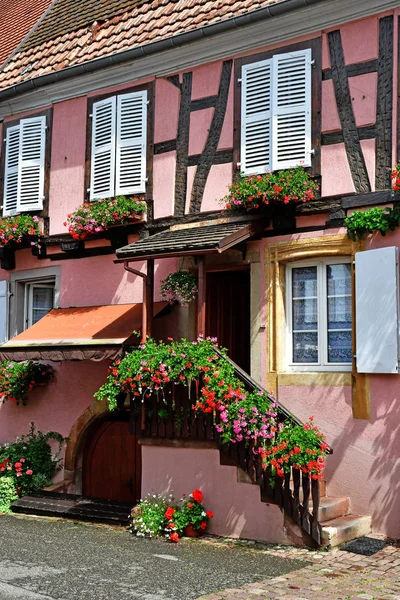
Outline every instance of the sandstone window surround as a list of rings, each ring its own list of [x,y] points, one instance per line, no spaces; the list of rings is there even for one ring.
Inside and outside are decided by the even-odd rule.
[[[300,386],[304,385],[331,386],[352,386],[353,417],[363,419],[368,419],[370,415],[369,376],[362,373],[357,373],[354,356],[355,350],[355,334],[353,326],[352,338],[353,358],[351,366],[351,372],[344,369],[338,371],[324,370],[314,370],[311,364],[309,369],[303,372],[295,372],[288,368],[287,357],[286,335],[287,331],[286,303],[287,293],[286,286],[287,282],[286,267],[298,261],[316,261],[324,259],[345,257],[353,262],[355,253],[363,249],[363,243],[350,241],[346,235],[337,234],[286,241],[268,244],[265,250],[265,270],[267,290],[267,389],[279,396],[279,386],[290,385]],[[354,312],[354,269],[352,275],[352,307]]]

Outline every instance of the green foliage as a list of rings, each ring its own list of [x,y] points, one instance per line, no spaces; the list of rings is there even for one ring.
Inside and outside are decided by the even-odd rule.
[[[380,232],[384,237],[388,230],[393,231],[400,225],[400,208],[391,208],[389,207],[382,209],[374,207],[366,211],[355,211],[345,219],[345,224],[347,228],[347,234],[349,238],[353,240],[362,239],[365,235]]]
[[[11,243],[19,244],[25,236],[40,238],[41,234],[39,226],[39,217],[23,214],[12,217],[4,217],[0,218],[0,245],[4,246]],[[37,241],[33,242],[33,244],[38,245]]]
[[[48,382],[54,378],[54,369],[49,365],[28,361],[19,363],[10,361],[0,362],[0,397],[4,401],[8,400],[17,404],[25,404],[27,399],[27,394],[33,389],[38,386],[45,386]]]
[[[123,225],[128,223],[132,217],[146,212],[147,208],[146,202],[138,197],[117,196],[109,198],[96,200],[96,201],[84,204],[75,211],[67,216],[67,220],[64,224],[73,238],[79,240],[85,239],[88,235],[102,232],[113,225]]]
[[[16,485],[20,486],[23,494],[30,494],[41,489],[45,486],[50,484],[55,473],[61,469],[62,464],[59,458],[65,439],[62,435],[56,432],[52,432],[42,433],[31,421],[29,432],[17,438],[14,443],[0,446],[0,480],[4,477],[11,477]],[[49,442],[56,441],[58,446],[54,456]]]
[[[281,203],[285,204],[306,202],[314,198],[318,190],[318,185],[301,166],[294,169],[271,172],[261,175],[257,175],[247,176],[241,175],[240,179],[229,187],[229,193],[222,201],[225,205],[226,210],[235,211],[245,208],[247,210],[254,210],[259,208],[262,204]]]
[[[195,278],[188,270],[180,270],[176,272],[169,274],[165,279],[160,282],[160,292],[162,298],[172,304],[176,301],[185,307],[197,296],[198,291]]]
[[[133,510],[133,512],[129,528],[131,533],[141,537],[149,537],[162,536],[164,532],[167,523],[167,519],[165,513],[172,500],[172,496],[167,497],[160,494],[147,494]]]
[[[11,503],[17,499],[18,497],[16,490],[14,478],[11,476],[0,477],[0,513],[7,513],[11,512],[10,507]]]

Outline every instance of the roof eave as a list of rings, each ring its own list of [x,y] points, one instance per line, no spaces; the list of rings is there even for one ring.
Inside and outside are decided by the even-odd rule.
[[[157,41],[101,58],[91,60],[81,64],[66,68],[30,79],[4,89],[0,93],[0,102],[39,88],[80,75],[93,72],[108,67],[113,66],[142,57],[160,53],[173,48],[180,47],[204,38],[210,37],[252,24],[319,3],[325,2],[327,0],[282,0],[275,4],[252,11],[238,17],[234,17],[187,32],[170,37],[163,40]]]

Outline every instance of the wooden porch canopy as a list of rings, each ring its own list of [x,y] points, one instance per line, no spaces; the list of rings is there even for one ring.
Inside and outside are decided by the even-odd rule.
[[[227,222],[215,224],[209,223],[200,223],[180,225],[130,244],[117,250],[117,262],[123,262],[137,260],[176,257],[187,255],[200,255],[214,253],[221,253],[243,241],[260,231],[259,221],[242,222]]]
[[[205,334],[205,288],[204,255],[216,253],[220,254],[255,235],[264,229],[265,223],[257,217],[243,219],[239,217],[237,221],[222,219],[217,222],[210,221],[190,223],[174,226],[167,230],[130,244],[117,250],[117,259],[113,262],[124,263],[125,269],[143,278],[144,292],[144,315],[148,315],[142,329],[146,335],[151,336],[152,324],[151,316],[154,293],[154,259],[171,257],[198,256],[198,289],[197,312],[197,334]],[[147,260],[147,271],[146,275],[130,267],[128,263],[140,260]]]
[[[137,343],[137,337],[133,335],[133,331],[141,329],[143,304],[132,304],[97,306],[61,309],[53,309],[48,314],[35,324],[0,347],[0,360],[11,360],[19,362],[26,360],[49,360],[53,361],[72,360],[90,360],[97,361],[107,359],[115,359],[121,352],[122,344]],[[154,303],[154,315],[158,314],[166,307],[167,303]]]

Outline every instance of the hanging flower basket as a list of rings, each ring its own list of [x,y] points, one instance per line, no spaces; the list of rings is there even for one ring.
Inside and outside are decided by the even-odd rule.
[[[138,197],[117,196],[84,204],[75,211],[67,216],[67,220],[64,225],[75,240],[84,240],[87,236],[104,232],[114,226],[119,226],[126,225],[137,219],[146,212],[147,208],[146,202],[142,199]]]
[[[3,402],[7,401],[14,402],[18,405],[25,405],[28,393],[36,387],[45,385],[54,378],[54,370],[50,365],[38,363],[32,361],[20,362],[5,361],[0,363],[0,398]]]
[[[196,298],[198,291],[195,277],[188,271],[184,270],[180,270],[169,275],[163,280],[160,283],[160,292],[162,298],[172,304],[176,302],[180,303],[183,307],[187,307],[190,302]]]
[[[301,167],[293,169],[267,173],[261,175],[243,176],[229,187],[229,193],[222,201],[225,205],[225,209],[231,212],[250,211],[254,211],[259,210],[266,206],[275,206],[294,205],[312,200],[315,196],[318,190],[318,183]]]

